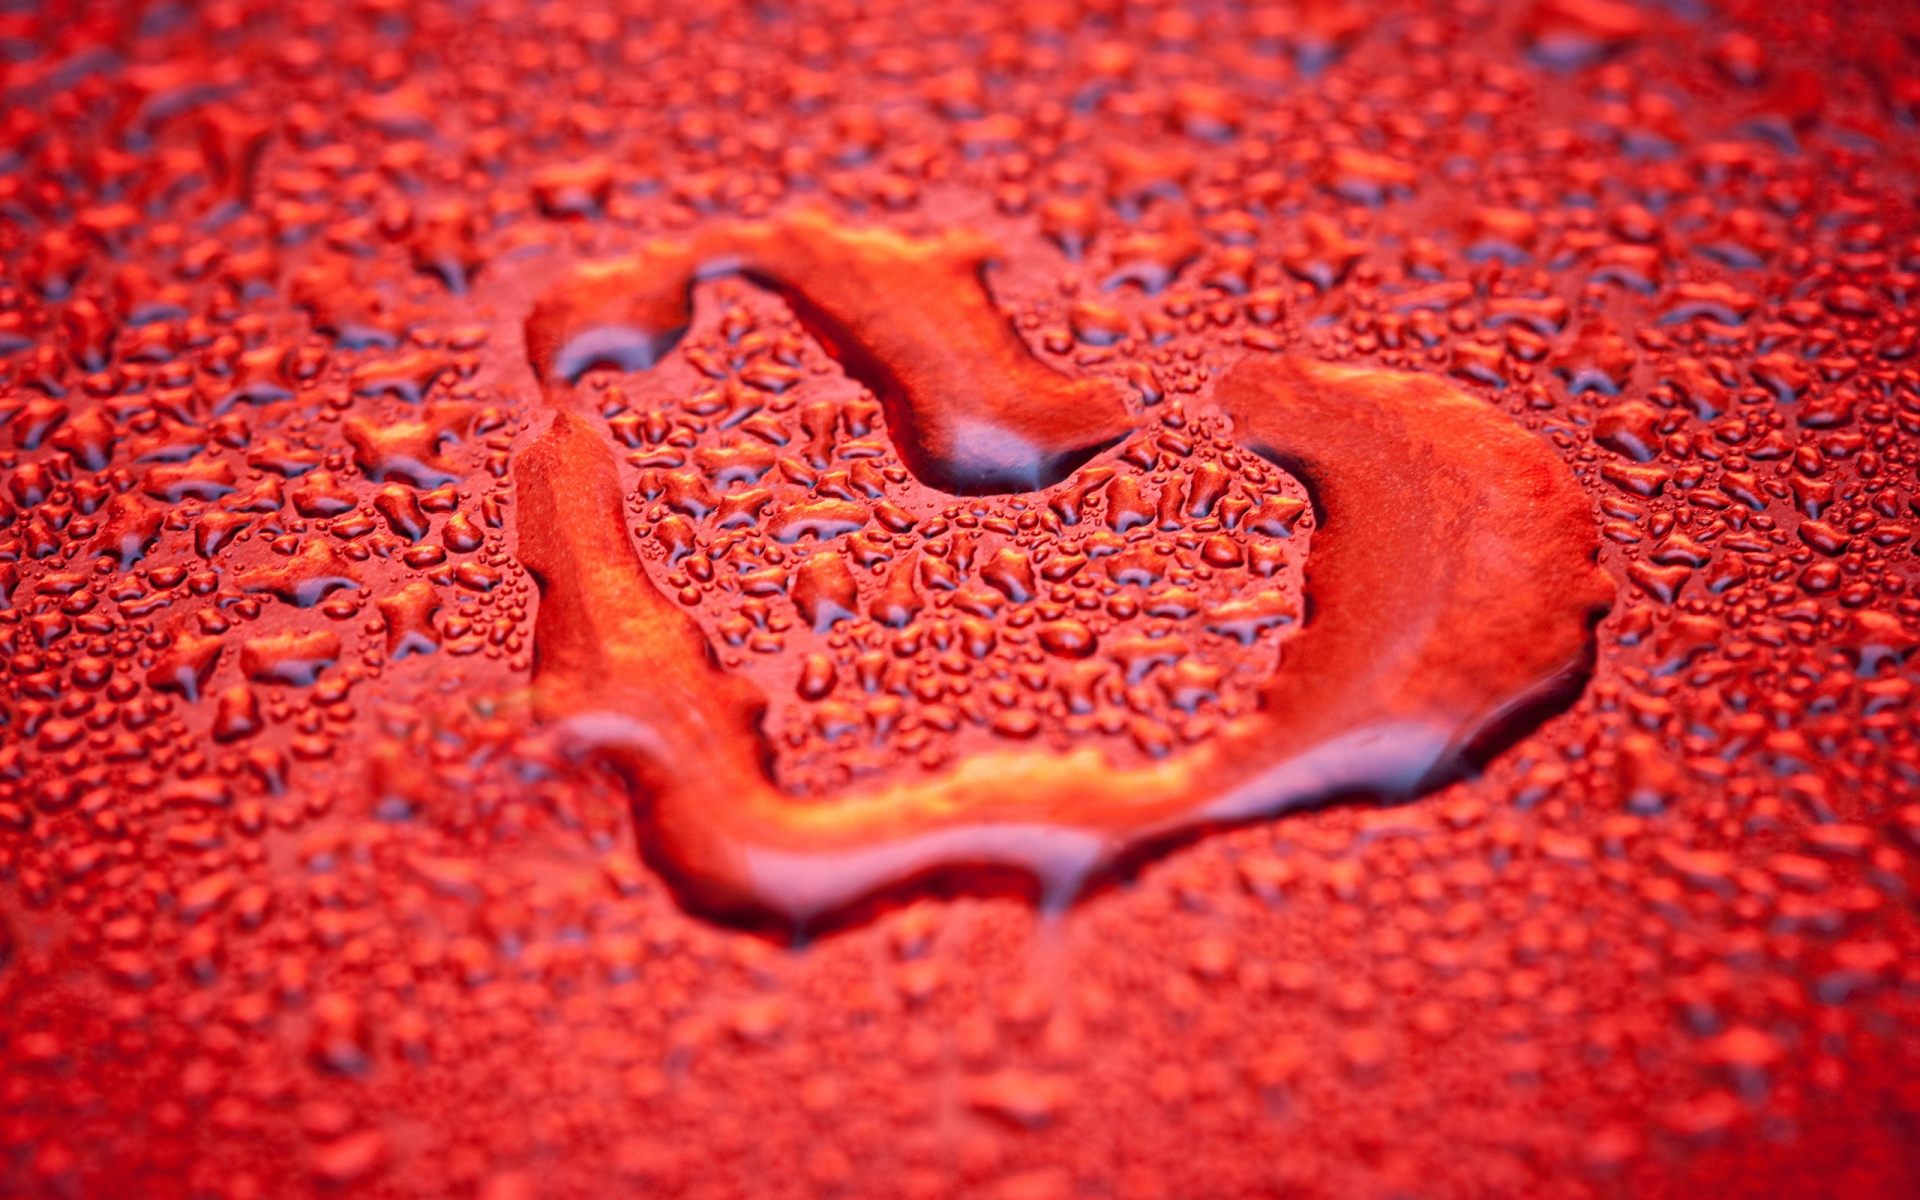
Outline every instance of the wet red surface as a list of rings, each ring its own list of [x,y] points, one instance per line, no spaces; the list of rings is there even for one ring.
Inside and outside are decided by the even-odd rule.
[[[498,3],[11,7],[0,14],[0,1195],[943,1197],[1910,1195],[1920,1190],[1916,666],[1920,434],[1920,21],[1894,4],[1787,12],[1762,4],[911,5],[739,8]]]

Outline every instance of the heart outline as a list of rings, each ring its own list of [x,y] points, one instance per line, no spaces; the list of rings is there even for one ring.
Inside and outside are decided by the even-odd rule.
[[[1311,613],[1262,687],[1259,710],[1175,759],[1115,769],[1094,749],[997,751],[976,756],[939,776],[858,791],[827,806],[794,803],[771,783],[758,688],[722,670],[703,631],[647,578],[626,526],[615,458],[591,418],[562,408],[514,467],[522,507],[520,556],[540,587],[534,686],[535,716],[620,773],[646,802],[639,819],[648,856],[691,908],[728,918],[800,928],[830,923],[878,895],[962,872],[1008,869],[1054,896],[1072,895],[1095,873],[1198,831],[1355,795],[1404,801],[1465,775],[1522,729],[1569,704],[1593,669],[1595,626],[1613,600],[1587,498],[1557,454],[1502,413],[1433,376],[1253,354],[1221,375],[1211,393],[1247,447],[1306,482],[1319,521],[1306,572]],[[684,333],[692,282],[716,271],[743,274],[784,294],[807,288],[806,270],[780,257],[794,243],[848,252],[823,217],[801,216],[719,230],[695,244],[666,244],[622,265],[583,267],[536,303],[528,321],[529,363],[557,406],[560,380],[586,367],[563,362],[569,346],[625,320],[647,339],[653,363]],[[939,414],[977,401],[952,385],[968,364],[932,361],[953,350],[924,304],[866,306],[868,324],[836,323],[855,338],[881,323],[884,341],[934,386],[907,401]],[[978,273],[988,254],[977,241],[860,232],[863,246],[973,274],[981,300],[965,322],[989,315],[1036,370],[1047,372],[994,310]],[[1072,419],[1088,387],[1012,389],[1047,411],[1010,417],[1041,429]],[[1063,479],[1076,463],[1011,468]]]

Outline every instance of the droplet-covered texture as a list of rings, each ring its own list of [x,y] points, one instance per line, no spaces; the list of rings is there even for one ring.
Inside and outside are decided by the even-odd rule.
[[[1916,533],[1920,531],[1919,27],[1909,5],[1580,0],[702,5],[217,0],[199,5],[29,3],[0,15],[0,1196],[1053,1197],[1915,1195],[1920,1068]]]

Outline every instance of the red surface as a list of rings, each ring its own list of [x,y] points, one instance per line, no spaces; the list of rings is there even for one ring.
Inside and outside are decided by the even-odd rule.
[[[0,11],[0,766],[0,1195],[1002,1197],[1909,1195],[1920,1192],[1914,644],[1920,433],[1920,23],[1895,4],[1806,11],[1563,0],[1513,5],[670,7],[503,2]]]

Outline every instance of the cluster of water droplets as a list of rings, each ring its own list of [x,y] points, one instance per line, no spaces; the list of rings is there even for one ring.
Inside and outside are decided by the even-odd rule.
[[[0,1192],[258,1196],[313,1186],[505,1198],[643,1186],[678,1194],[1113,1195],[1648,1190],[1699,1184],[1898,1189],[1915,1062],[1914,545],[1919,435],[1914,27],[1900,12],[1663,11],[1601,0],[1509,5],[928,6],[696,13],[645,6],[215,3],[191,11],[45,6],[0,15],[0,941]],[[576,388],[617,447],[634,546],[730,667],[764,686],[779,781],[808,798],[884,771],[935,772],[996,744],[1083,745],[1138,762],[1181,753],[1245,707],[1299,617],[1313,521],[1298,483],[1241,451],[1205,397],[1228,363],[1276,351],[1446,377],[1553,445],[1591,493],[1620,595],[1587,696],[1470,781],[1402,810],[1335,809],[1207,839],[1054,922],[995,895],[896,904],[796,955],[683,912],[638,856],[630,791],[572,761],[526,715],[537,589],[518,559],[513,464],[546,422],[520,337],[533,279],[716,223],[754,218],[820,204],[851,229],[982,230],[1007,252],[989,276],[994,302],[1047,365],[1124,388],[1140,430],[1064,482],[1019,499],[941,496],[912,480],[879,408],[778,299],[734,280],[701,285],[694,331],[651,373],[594,368]]]

